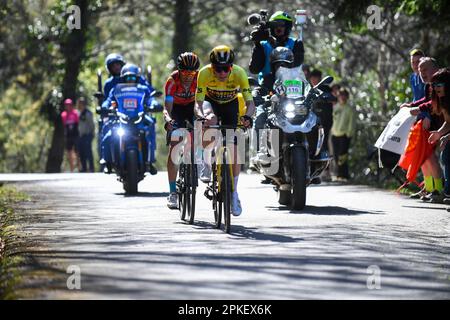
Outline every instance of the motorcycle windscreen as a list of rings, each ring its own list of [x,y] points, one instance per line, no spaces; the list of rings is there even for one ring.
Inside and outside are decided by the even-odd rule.
[[[131,118],[138,117],[139,113],[144,111],[144,105],[145,91],[141,89],[137,86],[132,84],[118,84],[115,89],[115,97],[117,101],[118,105],[118,112],[125,114]]]
[[[280,67],[277,71],[275,75],[276,80],[275,89],[277,92],[280,90],[285,94],[287,98],[292,99],[297,99],[303,97],[307,95],[311,88],[311,87],[304,74],[301,66],[293,68]]]

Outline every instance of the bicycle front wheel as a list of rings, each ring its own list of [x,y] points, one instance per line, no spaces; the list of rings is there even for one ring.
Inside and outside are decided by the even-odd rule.
[[[232,194],[231,187],[231,169],[230,171],[231,165],[229,164],[222,164],[222,188],[221,188],[223,203],[223,211],[225,230],[226,233],[230,233],[231,229],[231,198]]]
[[[217,173],[216,166],[214,163],[212,168],[213,176],[213,181],[212,185],[213,195],[213,207],[215,223],[215,228],[219,229],[221,227],[222,213],[222,206],[223,202],[217,189],[218,184],[217,177]]]
[[[187,183],[186,190],[186,197],[188,198],[187,209],[187,216],[188,214],[187,220],[189,224],[193,224],[195,215],[195,207],[196,187],[196,183],[195,178],[196,180],[195,164],[190,164],[192,165],[187,165],[188,169],[187,167],[188,174],[186,178]]]

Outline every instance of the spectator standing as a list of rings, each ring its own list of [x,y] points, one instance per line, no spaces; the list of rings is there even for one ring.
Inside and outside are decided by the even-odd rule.
[[[351,139],[354,135],[356,124],[356,113],[352,106],[348,103],[349,97],[349,92],[345,89],[340,89],[338,97],[338,103],[334,106],[333,115],[333,125],[331,129],[333,147],[337,170],[337,181],[346,181],[350,178],[348,166],[348,155]]]
[[[410,53],[410,62],[413,72],[410,76],[410,85],[412,90],[413,96],[413,102],[417,101],[425,97],[425,84],[420,76],[419,69],[418,70],[419,63],[421,58],[425,56],[422,50],[418,49],[413,49]]]
[[[89,166],[89,172],[94,172],[94,166],[92,148],[92,142],[94,137],[95,131],[94,117],[91,111],[87,109],[87,104],[85,98],[82,97],[77,100],[77,107],[80,113],[79,118],[79,154],[81,165],[81,172],[87,172]]]
[[[73,101],[70,99],[65,99],[64,102],[65,111],[61,112],[61,116],[64,128],[65,143],[65,147],[67,152],[67,158],[69,162],[71,172],[74,172],[75,166],[75,162],[79,170],[79,165],[77,153],[77,149],[79,136],[78,123],[79,125],[79,115],[76,109],[74,109]]]

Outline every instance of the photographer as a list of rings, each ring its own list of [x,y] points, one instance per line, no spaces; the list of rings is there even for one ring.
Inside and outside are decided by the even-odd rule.
[[[260,15],[254,14],[249,17],[248,22],[253,25],[257,22],[257,25],[251,33],[250,37],[254,43],[249,67],[250,73],[259,74],[259,83],[261,87],[255,89],[253,93],[257,107],[256,111],[255,126],[257,142],[257,151],[259,151],[259,130],[264,128],[264,125],[267,119],[267,115],[260,97],[268,94],[273,90],[274,76],[271,66],[270,57],[273,50],[277,47],[284,47],[290,49],[294,55],[294,61],[291,67],[297,67],[303,64],[304,58],[304,47],[302,41],[289,36],[293,26],[293,18],[287,13],[282,11],[278,11],[273,14],[267,22],[266,19],[266,12],[262,9]]]
[[[293,51],[294,55],[294,62],[293,67],[300,66],[304,60],[304,47],[302,41],[289,36],[293,26],[293,18],[288,13],[280,11],[276,11],[270,18],[268,22],[262,20],[256,28],[252,31],[250,36],[254,44],[252,51],[252,55],[249,67],[250,73],[259,74],[259,83],[268,90],[272,90],[273,82],[273,75],[271,74],[270,59],[270,55],[274,48],[279,47],[285,47]]]

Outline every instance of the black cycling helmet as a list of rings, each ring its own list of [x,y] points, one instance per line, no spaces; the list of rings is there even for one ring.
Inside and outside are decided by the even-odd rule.
[[[191,52],[184,52],[177,57],[177,68],[180,70],[184,70],[195,71],[199,69],[200,63],[198,56],[195,53]]]

